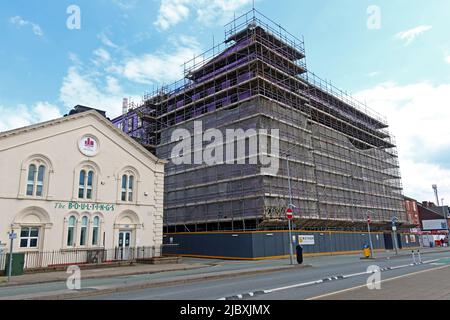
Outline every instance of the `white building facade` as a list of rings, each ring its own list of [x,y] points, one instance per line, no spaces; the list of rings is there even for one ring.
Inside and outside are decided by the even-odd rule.
[[[18,236],[14,241],[14,252],[53,252],[90,251],[121,248],[154,247],[159,256],[163,234],[163,211],[164,163],[112,125],[110,121],[95,111],[88,111],[59,119],[11,131],[0,133],[0,243],[9,245],[8,232],[13,231]]]

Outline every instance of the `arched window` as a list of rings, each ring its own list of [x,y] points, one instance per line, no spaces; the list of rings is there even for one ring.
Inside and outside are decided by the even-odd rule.
[[[97,246],[99,245],[99,241],[100,223],[100,218],[97,216],[95,216],[93,220],[92,239],[92,244],[93,246]]]
[[[36,185],[36,196],[41,197],[42,197],[43,193],[43,189],[45,172],[45,166],[41,165],[39,168],[38,173]]]
[[[93,189],[94,175],[94,171],[90,171],[86,172],[86,170],[82,170],[80,171],[79,182],[78,197],[81,199],[92,199],[93,197]]]
[[[86,246],[88,223],[88,217],[84,216],[81,220],[80,241],[80,246]]]
[[[123,175],[122,178],[122,186],[121,199],[122,201],[126,201],[127,189],[128,179],[127,175]]]
[[[133,201],[134,181],[134,176],[132,175],[123,175],[122,178],[121,198],[121,200],[127,202],[131,202]]]
[[[46,170],[46,168],[44,165],[40,165],[38,169],[35,164],[30,164],[28,168],[27,187],[26,191],[26,195],[29,196],[41,197],[43,196],[44,186],[44,182]]]
[[[33,164],[31,164],[28,169],[27,189],[27,196],[33,196],[34,194],[35,186],[36,170],[36,166]]]
[[[74,246],[74,239],[76,223],[76,218],[75,216],[71,216],[68,221],[67,240],[67,246],[69,247]]]

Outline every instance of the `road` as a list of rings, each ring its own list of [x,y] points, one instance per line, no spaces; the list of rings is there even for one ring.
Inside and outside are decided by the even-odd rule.
[[[422,254],[422,259],[432,263],[410,266],[412,262],[411,256],[397,257],[387,260],[392,253],[377,254],[378,260],[361,260],[359,255],[333,256],[306,258],[304,263],[312,266],[308,268],[290,268],[286,270],[260,273],[256,274],[253,270],[285,267],[289,264],[289,260],[247,261],[238,262],[232,261],[197,259],[183,259],[184,263],[201,264],[206,266],[200,269],[165,272],[161,273],[109,277],[100,279],[82,279],[82,299],[115,300],[205,300],[227,299],[286,300],[308,299],[351,288],[365,284],[368,277],[366,273],[368,267],[375,264],[385,270],[380,274],[383,280],[440,266],[450,264],[450,250]],[[24,295],[40,296],[51,295],[59,291],[68,292],[65,281],[9,287],[0,287],[0,298],[22,299]],[[142,290],[128,288],[120,292],[100,295],[99,288],[103,286],[124,287],[130,285],[139,285],[155,281],[161,283],[156,287],[145,286]],[[226,277],[205,280],[204,277],[214,276],[222,272]],[[247,275],[235,275],[231,276],[226,273],[249,271]],[[179,283],[187,277],[193,277],[194,281]],[[87,296],[84,290],[94,292],[92,296]],[[166,285],[168,281],[180,284]],[[245,294],[248,293],[256,293],[254,297]],[[327,278],[333,278],[329,282]],[[394,269],[399,266],[403,268]]]
[[[89,297],[84,299],[107,300],[209,300],[223,299],[268,300],[296,300],[309,299],[366,284],[367,279],[370,275],[366,273],[368,266],[375,265],[386,270],[381,273],[381,279],[384,280],[435,268],[439,266],[450,264],[450,253],[439,253],[423,255],[424,264],[411,266],[412,258],[408,256],[387,260],[379,260],[373,261],[361,260],[356,256],[328,257],[315,258],[305,262],[312,264],[312,268],[296,269],[285,271],[230,278],[177,285],[104,295]],[[366,288],[361,290],[370,291]]]

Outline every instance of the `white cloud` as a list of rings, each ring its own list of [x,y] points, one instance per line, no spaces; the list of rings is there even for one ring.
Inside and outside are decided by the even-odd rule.
[[[190,13],[190,8],[189,8],[192,4],[192,0],[162,0],[160,5],[159,14],[155,24],[159,28],[165,30],[174,25],[175,25],[188,18]]]
[[[414,41],[416,37],[432,29],[432,25],[420,25],[422,26],[415,27],[415,28],[400,32],[396,34],[396,38],[405,42],[405,46],[410,44]]]
[[[107,63],[111,60],[111,56],[109,52],[102,48],[98,48],[100,49],[96,49],[93,53],[94,57],[92,61],[95,65],[98,65]]]
[[[171,27],[176,25],[181,22],[186,21],[192,12],[195,12],[198,21],[203,24],[207,25],[215,23],[219,24],[223,24],[223,22],[230,19],[234,11],[235,11],[253,2],[251,0],[161,0],[161,3],[158,17],[154,24],[158,28],[162,30],[166,30]]]
[[[110,77],[103,81],[101,79],[96,73],[86,74],[76,67],[70,67],[67,74],[64,79],[60,91],[60,99],[66,108],[66,109],[70,109],[79,104],[98,109],[105,110],[110,118],[119,115],[121,110],[121,105],[124,95],[123,91],[118,82],[115,78]]]
[[[108,47],[115,48],[113,49],[117,49],[120,47],[116,44],[111,40],[110,41],[109,37],[103,32],[99,34],[98,37],[103,44]]]
[[[170,83],[178,80],[183,77],[183,69],[182,65],[186,62],[191,60],[195,56],[201,53],[200,44],[193,38],[181,36],[173,43],[173,48],[158,51],[154,53],[142,55],[138,57],[134,57],[127,59],[121,67],[114,66],[114,70],[120,73],[128,79],[135,82],[144,84],[163,83]]]
[[[21,17],[20,16],[10,17],[10,23],[11,23],[18,26],[19,27],[31,26],[31,28],[34,34],[40,37],[42,37],[44,34],[41,27],[37,24],[36,23],[25,20]]]
[[[39,102],[29,107],[23,104],[13,108],[8,108],[0,105],[0,113],[3,115],[0,119],[0,132],[14,129],[27,126],[32,124],[46,121],[58,118],[62,116],[58,107],[47,102]]]
[[[375,77],[381,74],[381,72],[379,71],[373,71],[375,72],[371,72],[366,75],[369,77]]]
[[[385,83],[359,93],[354,96],[360,100],[366,100],[370,107],[387,116],[390,126],[390,130],[396,137],[399,153],[404,188],[406,194],[421,200],[433,200],[431,185],[437,183],[440,187],[442,197],[446,195],[450,201],[450,169],[441,160],[447,158],[445,152],[450,150],[450,127],[447,122],[450,117],[450,109],[447,104],[450,99],[450,84],[434,85],[426,82],[422,82],[403,86],[392,83]]]
[[[445,56],[444,61],[449,64],[450,64],[450,54],[449,54]]]
[[[112,0],[113,3],[119,7],[124,10],[127,10],[134,9],[138,1],[139,0]]]

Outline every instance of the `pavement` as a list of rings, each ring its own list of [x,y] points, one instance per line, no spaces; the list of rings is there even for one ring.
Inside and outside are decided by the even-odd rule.
[[[131,266],[124,266],[112,268],[105,268],[82,270],[82,275],[84,279],[98,279],[123,276],[160,273],[162,272],[181,271],[209,267],[209,264],[201,263],[182,263],[180,264],[162,264],[158,265],[138,264]],[[0,278],[0,288],[5,287],[26,285],[47,283],[61,281],[66,281],[69,275],[67,272],[46,272],[42,273],[28,274],[12,277],[10,282],[7,282],[6,277]]]
[[[351,288],[313,298],[312,300],[450,300],[450,281],[443,281],[443,279],[449,279],[450,275],[450,265],[445,265],[440,267],[436,267],[428,270],[424,270],[388,279],[380,282],[380,290],[370,290],[364,285],[358,286]]]
[[[375,264],[386,269],[386,275],[397,276],[410,272],[430,268],[431,264],[450,255],[450,248],[426,248],[421,250],[423,259],[430,261],[427,265],[412,265],[411,249],[402,251],[395,258],[392,252],[377,252],[374,260],[361,260],[359,255],[324,256],[306,258],[304,267],[289,266],[289,259],[253,261],[232,261],[184,258],[182,264],[174,265],[141,265],[108,269],[82,270],[81,290],[67,290],[66,281],[69,275],[64,272],[28,275],[13,278],[13,282],[7,286],[0,284],[0,299],[37,299],[41,300],[48,299],[132,299],[207,300],[241,296],[250,292],[269,291],[258,299],[305,299],[361,284],[357,282],[367,278],[366,268]],[[341,281],[327,280],[321,284],[317,283],[306,290],[298,290],[297,285],[332,278]],[[360,275],[346,279],[338,279],[340,275],[356,274]],[[405,269],[387,269],[404,264]],[[284,287],[288,289],[275,291],[270,290]]]

